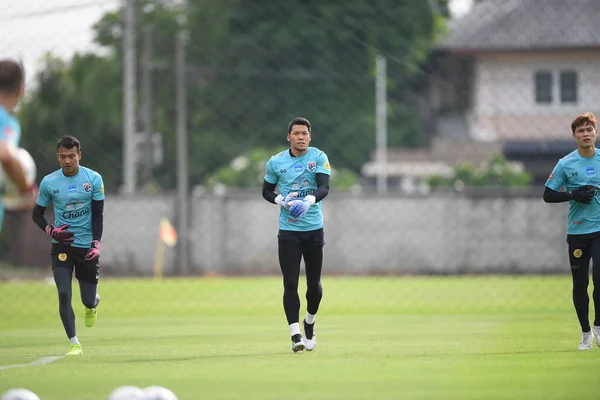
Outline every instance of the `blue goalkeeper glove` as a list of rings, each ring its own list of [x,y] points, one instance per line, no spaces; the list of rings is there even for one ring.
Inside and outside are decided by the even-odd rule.
[[[289,210],[291,201],[294,201],[297,196],[298,192],[290,192],[292,193],[288,193],[285,197],[281,195],[278,195],[275,199],[275,203],[279,205],[287,210]]]
[[[308,195],[302,200],[295,200],[289,203],[290,206],[289,211],[291,216],[295,218],[301,218],[305,216],[311,206],[316,203],[316,198],[312,195]]]

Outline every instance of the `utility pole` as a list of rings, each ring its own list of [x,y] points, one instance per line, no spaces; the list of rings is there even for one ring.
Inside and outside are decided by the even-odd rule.
[[[136,47],[135,16],[135,0],[123,0],[123,58],[124,62],[123,71],[123,174],[123,193],[128,194],[133,194],[136,189],[136,94]]]
[[[153,68],[153,32],[151,26],[144,29],[143,43],[142,70],[142,91],[143,99],[142,118],[144,131],[142,151],[140,155],[142,168],[142,184],[150,184],[153,180],[154,158],[154,144],[153,140],[154,130],[154,101],[152,80]]]
[[[181,276],[189,271],[189,222],[190,218],[189,209],[189,183],[188,150],[187,105],[186,76],[186,47],[188,39],[187,20],[185,13],[187,7],[186,0],[181,3],[181,13],[178,18],[179,28],[176,39],[176,98],[177,120],[176,126],[177,172],[178,222],[177,226],[178,230],[177,256],[176,273]]]
[[[388,136],[387,121],[387,76],[386,57],[377,54],[376,59],[376,154],[377,176],[377,193],[386,193],[388,188],[387,159],[387,140]]]

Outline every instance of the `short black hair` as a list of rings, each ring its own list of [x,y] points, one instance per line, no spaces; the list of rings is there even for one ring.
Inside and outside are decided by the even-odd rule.
[[[296,117],[290,121],[288,125],[288,134],[291,133],[292,127],[295,125],[302,125],[307,127],[310,134],[311,130],[311,124],[308,119],[301,117]]]
[[[21,88],[24,78],[24,69],[21,63],[11,59],[2,59],[0,62],[0,92],[10,95],[17,93]]]
[[[61,146],[67,149],[76,148],[78,152],[81,151],[81,146],[79,141],[76,137],[68,135],[67,135],[60,138],[57,143],[57,152]]]

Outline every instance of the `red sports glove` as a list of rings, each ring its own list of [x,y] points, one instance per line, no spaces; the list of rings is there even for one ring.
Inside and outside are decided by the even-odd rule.
[[[91,243],[91,247],[87,252],[85,258],[85,264],[89,265],[90,266],[94,266],[98,263],[100,255],[100,242],[97,240],[93,240]]]
[[[53,239],[62,244],[67,245],[71,245],[74,241],[74,233],[68,230],[70,226],[69,224],[65,224],[58,227],[54,227],[53,225],[47,225],[45,229],[46,233],[52,237]]]

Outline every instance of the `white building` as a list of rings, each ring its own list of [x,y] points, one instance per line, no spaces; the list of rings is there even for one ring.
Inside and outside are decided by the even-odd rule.
[[[428,67],[431,72],[428,98],[423,115],[428,116],[434,142],[442,140],[457,143],[475,141],[501,147],[509,159],[523,162],[527,170],[534,175],[534,183],[543,183],[557,160],[574,148],[569,124],[575,116],[589,110],[600,116],[600,29],[597,23],[600,19],[600,0],[483,0],[476,3],[468,14],[450,22],[448,36],[434,49]],[[392,164],[387,170],[395,170]],[[404,159],[399,153],[397,159]]]
[[[600,110],[600,30],[595,23],[600,14],[600,0],[484,0],[474,6],[469,14],[451,22],[449,35],[437,49],[438,73],[431,87],[432,108],[440,115],[437,125],[438,133],[443,136],[454,134],[443,132],[453,127],[445,122],[461,120],[468,137],[479,141],[545,140],[570,139],[570,121],[580,112]]]

